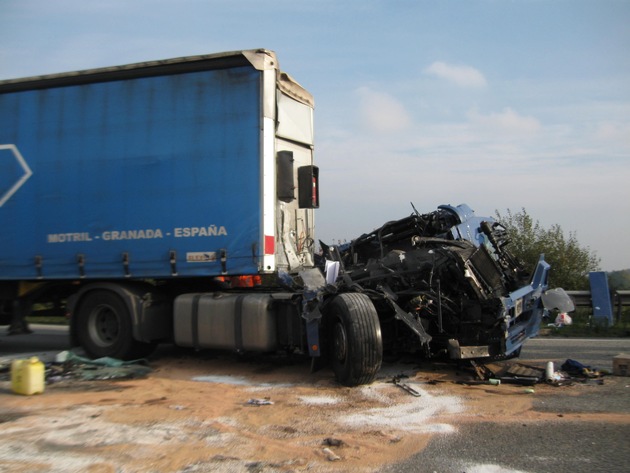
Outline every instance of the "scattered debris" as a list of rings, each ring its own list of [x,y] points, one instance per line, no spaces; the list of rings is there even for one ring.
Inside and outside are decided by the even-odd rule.
[[[600,378],[607,373],[584,365],[572,359],[567,359],[565,363],[561,366],[561,370],[555,370],[554,363],[550,361],[543,367],[529,365],[521,362],[498,362],[481,364],[471,359],[470,366],[478,379],[457,381],[458,384],[466,384],[470,385],[489,384],[497,385],[502,383],[524,386],[533,386],[538,383],[544,382],[554,386],[563,386],[572,384],[576,381],[583,382],[590,382],[594,384],[604,384]]]
[[[480,382],[465,382],[462,384],[487,384],[498,385],[502,383],[528,386],[536,384],[545,378],[545,370],[532,366],[521,363],[509,362],[479,364],[471,360],[471,365],[479,378]]]
[[[340,447],[345,445],[345,443],[343,440],[330,437],[324,439],[322,443],[325,445],[329,447]]]
[[[323,447],[323,451],[326,455],[328,460],[331,461],[340,461],[341,459],[341,457],[336,454],[331,450],[329,448],[325,447],[324,449]]]
[[[529,378],[537,380],[542,380],[544,376],[544,370],[541,368],[520,363],[505,363],[505,369],[501,372],[497,372],[496,374],[498,378],[503,380],[511,377],[518,378]]]
[[[44,362],[44,375],[46,385],[72,380],[86,381],[103,380],[132,379],[145,377],[153,370],[148,365],[146,360],[142,359],[127,361],[106,357],[93,360],[76,354],[70,351],[64,351],[57,354],[52,362]],[[8,379],[11,363],[2,361],[0,365],[0,379]]]
[[[601,376],[601,374],[596,368],[592,368],[572,359],[567,359],[560,368],[570,375],[575,376],[587,378],[596,378]]]
[[[259,406],[267,405],[271,405],[275,404],[268,398],[256,399],[252,398],[254,399],[249,399],[246,404],[248,405]]]
[[[501,382],[508,384],[513,384],[523,386],[532,386],[540,382],[540,378],[536,377],[527,377],[512,376],[508,377],[504,377],[500,378]]]
[[[470,360],[470,365],[472,366],[480,380],[485,380],[489,378],[492,373],[483,364],[479,364],[473,360]]]
[[[397,386],[409,393],[415,397],[421,397],[421,393],[407,384],[400,381],[400,377],[395,377],[392,379],[392,383]]]
[[[148,365],[147,360],[141,359],[126,361],[108,357],[93,359],[80,356],[70,351],[63,351],[56,355],[55,362],[47,364],[47,383],[53,383],[71,379],[78,379],[86,381],[100,380],[127,379],[139,378],[147,376],[152,370]]]
[[[426,382],[426,384],[431,385],[436,385],[440,383],[444,383],[446,382],[445,380],[433,379],[428,379]]]
[[[162,396],[162,397],[151,399],[145,400],[143,403],[143,404],[148,405],[160,404],[169,399],[165,396]]]
[[[92,367],[82,366],[76,367],[76,372],[81,380],[89,381],[98,380],[131,379],[144,377],[152,371],[150,367],[138,365],[127,365],[129,366],[113,367]]]
[[[545,373],[545,379],[548,383],[552,383],[554,380],[554,372],[555,374],[554,367],[554,363],[550,361],[548,361],[546,366]]]
[[[147,365],[148,363],[146,359],[139,359],[128,361],[120,360],[115,358],[107,357],[92,359],[80,356],[70,351],[63,351],[56,355],[55,360],[56,363],[69,363],[91,365],[113,367],[118,367],[132,365]]]
[[[552,323],[546,324],[550,327],[560,328],[563,326],[568,325],[572,325],[572,319],[570,315],[569,315],[565,312],[560,312],[555,319],[554,323]]]
[[[490,385],[497,386],[501,384],[501,380],[490,378],[492,379],[484,380],[471,380],[459,381],[455,382],[458,384],[471,385]]]

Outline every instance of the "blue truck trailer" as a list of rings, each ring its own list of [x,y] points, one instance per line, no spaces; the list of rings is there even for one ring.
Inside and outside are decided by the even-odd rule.
[[[134,358],[148,355],[160,341],[201,349],[212,348],[245,351],[299,351],[330,362],[337,379],[345,386],[372,382],[379,369],[384,349],[403,347],[435,356],[445,352],[456,359],[513,354],[537,328],[548,268],[542,259],[532,281],[525,281],[500,244],[491,242],[500,232],[468,210],[447,206],[414,222],[404,219],[384,232],[360,237],[350,249],[322,246],[322,254],[315,254],[314,210],[319,207],[319,169],[314,163],[313,96],[279,68],[276,55],[269,50],[249,50],[150,62],[0,82],[0,321],[18,331],[35,304],[69,313],[72,342],[94,357]],[[389,252],[408,254],[418,267],[387,269]],[[444,267],[427,272],[439,253]],[[421,226],[432,220],[430,238]],[[457,234],[466,224],[473,232]],[[460,270],[461,279],[446,277]]]

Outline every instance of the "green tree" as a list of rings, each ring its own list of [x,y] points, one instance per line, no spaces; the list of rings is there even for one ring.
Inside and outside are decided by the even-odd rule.
[[[609,286],[611,290],[626,290],[630,289],[630,268],[625,270],[613,271],[608,273]]]
[[[567,290],[584,290],[589,288],[588,273],[599,270],[600,259],[596,255],[589,247],[582,247],[579,243],[575,234],[571,231],[567,237],[559,225],[555,224],[548,228],[543,227],[522,208],[520,212],[514,213],[508,208],[505,215],[495,211],[497,219],[506,228],[510,241],[508,248],[511,253],[523,262],[528,270],[533,270],[539,258],[540,254],[544,254],[545,259],[551,266],[549,287],[562,287]]]

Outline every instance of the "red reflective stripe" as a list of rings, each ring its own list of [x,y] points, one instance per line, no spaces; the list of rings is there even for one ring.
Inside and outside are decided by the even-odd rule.
[[[275,253],[275,239],[273,235],[265,235],[264,240],[264,253],[267,255],[274,255]]]

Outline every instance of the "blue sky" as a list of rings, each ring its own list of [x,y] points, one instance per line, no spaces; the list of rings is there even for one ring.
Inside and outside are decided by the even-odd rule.
[[[524,208],[546,228],[556,223],[598,254],[603,270],[630,269],[630,0],[470,0],[466,1],[356,0],[267,0],[0,0],[0,79],[5,79],[182,56],[262,47],[276,51],[282,67],[315,95],[316,161],[320,167],[321,207],[317,214],[317,237],[327,242],[350,239],[412,212],[410,201],[422,212],[447,204],[468,203],[480,216]]]

